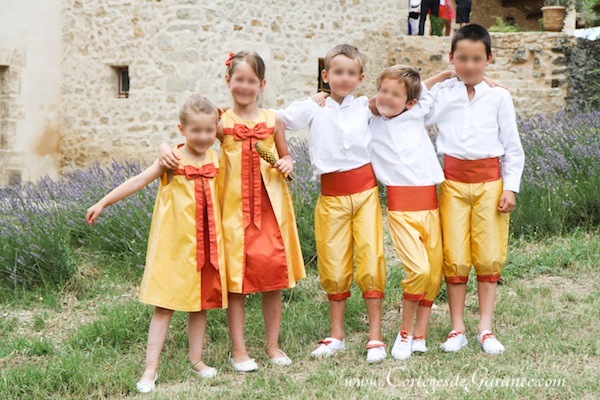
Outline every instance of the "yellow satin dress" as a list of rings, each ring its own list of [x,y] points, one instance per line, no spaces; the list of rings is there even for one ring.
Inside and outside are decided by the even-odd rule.
[[[221,115],[221,120],[224,136],[221,148],[220,165],[221,169],[218,177],[225,250],[225,261],[227,268],[227,285],[229,292],[245,294],[270,291],[294,287],[297,281],[306,277],[291,196],[284,176],[259,157],[254,145],[258,141],[277,156],[274,139],[275,127],[275,115],[273,110],[261,110],[260,115],[250,122],[236,115],[231,108]]]
[[[181,158],[180,167],[172,173],[170,183],[168,172],[162,176],[155,204],[149,238],[146,264],[139,295],[140,302],[172,310],[194,312],[209,309],[227,307],[227,287],[221,215],[216,178],[219,170],[218,156],[214,150],[208,149],[203,162],[196,162],[186,159],[178,148]]]

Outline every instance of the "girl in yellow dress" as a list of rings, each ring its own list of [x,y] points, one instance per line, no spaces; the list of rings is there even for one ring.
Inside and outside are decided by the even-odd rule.
[[[86,223],[93,225],[105,207],[123,199],[140,190],[159,177],[160,183],[155,205],[148,243],[146,263],[139,295],[139,301],[155,306],[148,335],[145,371],[136,386],[139,391],[145,393],[152,391],[156,382],[159,356],[166,338],[170,319],[175,310],[188,312],[189,359],[194,373],[204,378],[214,377],[217,371],[202,362],[202,357],[206,325],[206,309],[227,308],[227,288],[220,207],[216,178],[219,168],[217,154],[210,148],[215,142],[218,123],[217,108],[202,96],[192,95],[181,108],[179,129],[187,142],[173,149],[181,159],[175,171],[163,167],[158,160],[140,174],[124,182],[87,210]]]
[[[272,363],[279,366],[289,365],[292,361],[279,348],[279,335],[282,310],[281,289],[294,287],[299,279],[305,277],[305,273],[291,197],[285,178],[293,170],[293,160],[289,154],[282,122],[272,110],[259,109],[257,101],[266,83],[264,78],[265,66],[260,56],[254,52],[241,51],[236,54],[231,53],[227,63],[226,83],[233,97],[234,107],[222,114],[219,134],[222,144],[221,149],[219,183],[229,296],[228,320],[232,344],[230,362],[236,371],[245,372],[256,370],[259,366],[248,356],[244,336],[245,304],[246,294],[262,292],[263,313],[266,331],[265,345],[267,354]],[[261,159],[255,147],[258,142],[280,159],[273,166]],[[178,160],[167,145],[161,145],[161,159],[165,166]]]

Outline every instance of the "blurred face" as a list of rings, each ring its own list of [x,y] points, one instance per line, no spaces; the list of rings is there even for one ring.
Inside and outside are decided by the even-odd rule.
[[[404,111],[411,108],[416,104],[417,100],[415,99],[408,101],[406,87],[405,83],[395,79],[384,79],[381,84],[376,97],[376,106],[379,114],[385,117],[393,117],[399,115]]]
[[[181,133],[186,139],[186,146],[198,153],[203,153],[213,145],[216,139],[217,127],[217,123],[215,115],[200,113],[193,114],[189,114],[185,125],[179,125],[178,127]]]
[[[245,62],[240,62],[235,68],[232,76],[226,75],[226,83],[231,92],[235,102],[240,105],[246,106],[256,102],[259,94],[261,93],[266,83],[265,79],[261,81],[252,68],[252,67]]]
[[[332,59],[329,70],[323,70],[322,73],[323,80],[325,83],[329,83],[332,92],[339,96],[344,97],[350,95],[364,79],[364,74],[361,73],[361,67],[359,62],[343,55],[338,55]]]
[[[485,44],[479,41],[465,40],[460,40],[456,45],[455,53],[450,55],[450,62],[455,68],[456,73],[463,82],[468,85],[475,85],[479,83],[483,80],[484,74],[486,68],[492,60],[492,55],[487,56]]]

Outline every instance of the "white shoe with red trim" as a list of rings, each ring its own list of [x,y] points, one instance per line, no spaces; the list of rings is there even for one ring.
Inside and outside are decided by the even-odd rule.
[[[482,347],[483,351],[487,354],[502,354],[505,350],[504,346],[497,340],[495,336],[490,330],[485,330],[478,334],[478,340]]]
[[[398,333],[398,334],[393,346],[391,353],[394,359],[399,360],[403,360],[407,359],[411,356],[412,350],[411,351],[412,343],[412,336],[408,336],[407,332],[402,331]]]
[[[426,345],[426,341],[424,337],[413,337],[412,343],[411,346],[411,350],[414,354],[416,352],[423,353],[424,353],[428,351],[428,349]]]
[[[331,357],[334,353],[345,350],[345,340],[339,340],[334,338],[328,337],[318,342],[319,347],[311,353],[311,356],[316,357]]]
[[[466,337],[463,333],[459,331],[455,330],[451,331],[446,340],[440,347],[441,350],[445,352],[456,352],[468,344]]]
[[[386,346],[384,342],[376,340],[372,340],[367,343],[366,347],[367,351],[366,361],[369,363],[375,363],[383,361],[387,357]]]

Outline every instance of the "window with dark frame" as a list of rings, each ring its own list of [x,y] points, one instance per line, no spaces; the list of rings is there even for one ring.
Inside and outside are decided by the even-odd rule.
[[[118,87],[118,91],[117,98],[128,98],[129,96],[130,83],[129,74],[129,70],[128,66],[119,66],[113,67],[117,73]]]
[[[322,72],[325,68],[325,59],[323,58],[319,58],[318,61],[318,92],[325,92],[329,93],[331,92],[329,84],[324,82],[322,76]]]

